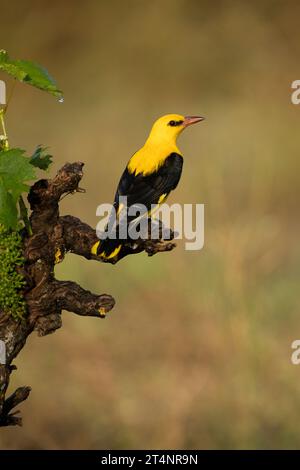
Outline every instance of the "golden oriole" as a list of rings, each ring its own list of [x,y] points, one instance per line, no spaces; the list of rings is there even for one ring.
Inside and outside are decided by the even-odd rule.
[[[177,146],[176,142],[179,135],[185,128],[192,124],[202,121],[205,118],[198,116],[184,116],[176,114],[168,114],[160,118],[155,122],[147,139],[143,147],[134,154],[129,161],[122,175],[116,192],[113,206],[117,215],[124,208],[119,201],[120,197],[127,196],[127,208],[133,205],[143,204],[149,212],[154,205],[159,205],[163,203],[171,191],[175,189],[180,179],[183,165],[183,158],[180,151]],[[104,261],[117,257],[125,240],[117,238],[110,238],[108,233],[108,237],[95,243],[92,249],[92,254],[96,254],[101,257]],[[132,222],[132,217],[128,222]]]

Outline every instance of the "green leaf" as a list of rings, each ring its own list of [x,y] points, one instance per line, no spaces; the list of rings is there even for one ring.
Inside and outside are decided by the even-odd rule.
[[[11,194],[7,191],[1,178],[0,179],[0,223],[7,228],[12,228],[12,229],[16,228],[18,221],[18,214],[16,204]]]
[[[18,148],[0,152],[0,221],[5,227],[15,229],[17,224],[17,203],[21,194],[24,192],[28,192],[29,187],[26,182],[35,178],[35,171],[28,158],[24,156],[25,151]]]
[[[60,98],[62,97],[62,91],[58,89],[55,81],[49,74],[47,70],[41,66],[35,63],[30,61],[20,60],[11,60],[6,51],[0,49],[0,70],[1,70],[9,74],[16,79],[22,82],[27,83],[33,86],[42,90],[50,93]]]
[[[52,162],[52,158],[53,158],[50,154],[46,153],[47,149],[48,148],[42,147],[40,144],[36,149],[34,153],[31,157],[30,159],[30,163],[34,166],[39,168],[43,170],[47,170],[51,164]]]

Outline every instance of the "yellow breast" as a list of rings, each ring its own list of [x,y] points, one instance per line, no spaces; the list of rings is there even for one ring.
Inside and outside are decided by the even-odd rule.
[[[154,173],[164,162],[169,155],[174,152],[180,153],[176,145],[175,144],[163,145],[151,145],[146,143],[141,149],[132,156],[129,162],[127,167],[130,173],[137,175],[138,174],[148,175]]]
[[[177,138],[183,128],[182,126],[175,127],[169,126],[169,120],[184,119],[184,117],[180,115],[171,115],[166,115],[160,118],[155,122],[143,147],[133,155],[128,164],[127,167],[130,173],[148,175],[156,171],[164,162],[169,155],[174,152],[181,154],[176,144]]]

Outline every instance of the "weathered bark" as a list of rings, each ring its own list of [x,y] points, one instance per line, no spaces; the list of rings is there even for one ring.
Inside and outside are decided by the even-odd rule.
[[[91,254],[91,248],[98,239],[94,229],[72,216],[59,217],[59,202],[62,196],[69,193],[80,192],[79,183],[83,175],[82,171],[83,163],[78,162],[71,164],[65,164],[52,180],[41,179],[32,186],[28,196],[31,212],[30,220],[33,234],[29,238],[24,230],[23,240],[25,263],[23,272],[26,280],[24,295],[28,309],[26,319],[16,321],[10,316],[0,311],[0,338],[6,345],[6,364],[0,364],[0,426],[21,425],[23,420],[17,415],[18,411],[14,411],[15,407],[28,398],[30,387],[20,387],[13,394],[6,398],[10,375],[16,367],[11,364],[25,344],[27,337],[34,331],[43,336],[53,332],[62,326],[61,317],[62,310],[67,310],[83,316],[92,316],[102,318],[113,308],[115,301],[112,296],[105,294],[94,294],[82,288],[73,281],[57,281],[54,276],[54,265],[62,260],[67,252],[71,252],[89,259],[103,261],[98,257]],[[117,258],[107,261],[114,264],[127,255],[135,254],[144,251],[150,256],[158,252],[169,251],[175,247],[171,234],[170,240],[144,240],[128,241]]]

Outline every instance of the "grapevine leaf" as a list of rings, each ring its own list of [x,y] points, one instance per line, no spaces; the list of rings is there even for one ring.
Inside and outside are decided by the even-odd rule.
[[[47,170],[51,164],[53,156],[45,152],[48,150],[40,145],[36,148],[36,149],[34,153],[29,160],[32,165],[39,168],[43,170]]]
[[[7,228],[11,228],[14,229],[17,225],[18,219],[18,215],[16,205],[12,195],[7,191],[4,185],[1,176],[0,179],[0,223]]]
[[[0,49],[0,70],[4,71],[16,79],[22,82],[27,83],[33,86],[42,90],[50,93],[60,98],[62,97],[62,91],[58,89],[55,80],[51,77],[46,69],[38,64],[30,61],[22,60],[12,60],[8,55],[6,51]]]
[[[17,220],[17,210],[16,205],[21,194],[28,191],[29,187],[25,182],[29,181],[35,177],[35,171],[28,158],[24,156],[25,151],[17,148],[0,152],[0,221],[6,228],[16,228]]]

